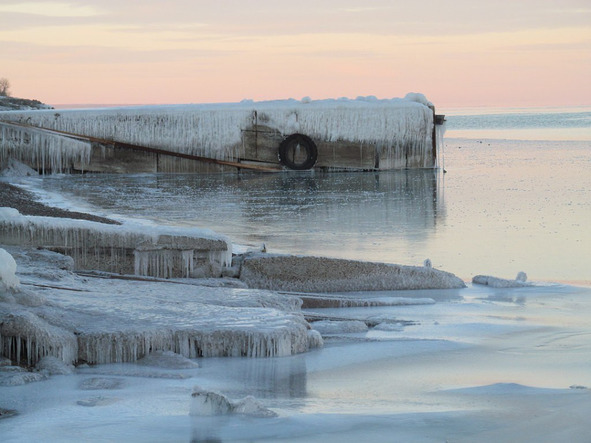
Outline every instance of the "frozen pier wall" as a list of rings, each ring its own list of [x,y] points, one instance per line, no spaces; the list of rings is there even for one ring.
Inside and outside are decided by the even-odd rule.
[[[47,217],[22,216],[13,208],[0,208],[0,244],[39,247],[59,252],[71,256],[77,269],[88,269],[127,274],[133,274],[167,278],[176,277],[217,277],[221,275],[222,268],[231,265],[231,243],[224,237],[208,230],[140,227],[103,224],[89,221]]]
[[[151,106],[99,109],[0,112],[0,162],[12,157],[38,170],[77,170],[119,172],[189,171],[215,167],[195,161],[191,157],[238,163],[245,167],[262,165],[279,170],[320,168],[327,169],[375,170],[412,168],[436,168],[438,159],[436,120],[432,104],[421,94],[409,94],[404,98],[381,100],[372,97],[331,100],[291,100],[199,105]]]
[[[452,289],[465,287],[464,282],[453,274],[428,267],[405,266],[392,264],[365,262],[350,260],[304,256],[262,254],[245,258],[242,264],[240,278],[251,287],[274,290],[301,292],[339,292],[428,289]]]

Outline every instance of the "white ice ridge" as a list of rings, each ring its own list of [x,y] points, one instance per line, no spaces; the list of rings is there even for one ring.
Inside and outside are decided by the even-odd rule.
[[[360,97],[356,99],[302,100],[288,100],[215,104],[168,105],[75,110],[24,111],[0,112],[0,121],[14,122],[108,140],[112,140],[181,153],[233,161],[240,150],[242,131],[251,128],[256,121],[260,125],[270,126],[285,135],[302,133],[319,140],[332,141],[345,140],[370,144],[388,150],[407,145],[413,150],[426,151],[432,149],[433,110],[430,103],[421,93],[410,93],[405,98],[379,99],[372,97]],[[35,130],[26,132],[4,128],[0,142],[2,153],[9,149],[19,137],[34,137]],[[63,160],[70,155],[78,161],[85,162],[87,153],[73,144],[63,148],[60,160],[54,152],[56,167],[59,159],[62,167],[74,159]]]
[[[148,281],[113,280],[87,277],[83,278],[66,271],[53,276],[51,266],[60,261],[52,257],[60,254],[19,249],[19,255],[14,255],[24,276],[20,285],[26,289],[20,298],[0,298],[0,355],[31,366],[46,356],[53,356],[67,363],[82,362],[97,364],[133,362],[155,351],[174,352],[187,358],[232,356],[261,357],[286,356],[307,351],[310,347],[322,345],[321,339],[311,333],[300,309],[301,301],[296,298],[267,291],[230,288],[215,288],[198,286],[194,280],[185,284]],[[47,300],[28,304],[27,297],[37,301],[40,290]],[[39,261],[47,261],[47,269],[40,271]]]
[[[0,243],[7,245],[16,245],[42,247],[63,252],[72,257],[78,269],[90,269],[167,278],[172,277],[187,277],[220,276],[222,267],[231,266],[232,251],[230,242],[226,237],[206,229],[135,225],[131,223],[123,225],[113,225],[81,220],[21,215],[17,210],[10,208],[0,208]]]

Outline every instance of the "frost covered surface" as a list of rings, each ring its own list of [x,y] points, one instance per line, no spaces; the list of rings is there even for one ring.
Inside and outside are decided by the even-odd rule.
[[[463,281],[451,273],[425,267],[418,267],[317,257],[262,254],[248,257],[243,262],[240,278],[251,287],[275,290],[309,292],[373,291],[415,289],[445,289],[466,287]]]
[[[188,229],[169,227],[158,227],[128,224],[122,226],[105,224],[83,220],[33,216],[22,216],[14,208],[0,208],[0,242],[4,244],[40,247],[62,251],[73,257],[77,269],[92,269],[168,278],[174,276],[187,277],[198,271],[197,265],[208,268],[203,273],[215,273],[215,266],[219,276],[222,267],[231,265],[231,244],[225,237],[206,229]]]
[[[345,140],[372,144],[384,149],[396,149],[402,146],[410,146],[419,151],[429,151],[432,147],[433,112],[427,99],[422,94],[412,93],[403,99],[399,98],[380,100],[374,97],[360,97],[355,100],[346,99],[328,100],[287,100],[260,102],[244,101],[240,103],[220,104],[130,107],[120,108],[0,113],[0,120],[23,123],[33,126],[172,151],[180,153],[233,161],[240,150],[242,131],[249,129],[256,122],[277,130],[282,134],[302,133],[318,140],[329,141]],[[82,147],[75,147],[79,141],[71,140],[72,144],[61,148],[61,153],[57,154],[55,142],[45,156],[57,167],[60,163],[62,168],[75,159],[84,163],[88,154]],[[0,125],[4,127],[0,141],[0,147],[9,150],[15,141],[28,143],[32,146],[39,144],[26,141],[37,136],[35,130],[15,129],[6,125]],[[31,153],[32,158],[40,154]]]
[[[187,284],[137,281],[116,281],[100,278],[89,280],[66,272],[60,280],[45,282],[43,277],[26,271],[30,262],[23,261],[26,290],[35,294],[34,282],[41,287],[47,302],[36,306],[28,306],[8,301],[0,303],[0,347],[2,354],[12,360],[33,365],[46,356],[53,356],[66,363],[81,361],[92,363],[111,363],[135,361],[147,355],[147,364],[158,356],[162,359],[171,354],[154,354],[154,351],[170,351],[188,358],[230,356],[264,357],[289,355],[306,351],[309,347],[308,326],[299,308],[300,301],[296,298],[259,290],[201,287],[192,282]]]

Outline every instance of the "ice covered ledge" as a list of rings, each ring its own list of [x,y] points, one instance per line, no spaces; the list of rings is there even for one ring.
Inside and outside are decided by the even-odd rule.
[[[429,289],[449,289],[465,287],[465,283],[453,274],[428,267],[405,266],[392,264],[365,262],[340,259],[305,256],[258,254],[244,258],[239,278],[252,288],[300,292],[332,292]]]
[[[72,256],[76,269],[88,269],[127,274],[134,274],[166,278],[181,277],[220,277],[223,268],[230,265],[232,252],[231,244],[225,237],[204,229],[180,229],[176,228],[127,225],[111,225],[83,220],[21,215],[15,208],[0,208],[0,244],[30,247],[40,247]]]

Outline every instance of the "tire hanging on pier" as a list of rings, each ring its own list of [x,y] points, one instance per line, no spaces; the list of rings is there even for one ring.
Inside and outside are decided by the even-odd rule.
[[[278,151],[279,162],[286,167],[293,170],[306,170],[310,169],[316,164],[318,155],[317,146],[311,138],[303,134],[296,133],[289,136],[281,142]]]

